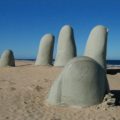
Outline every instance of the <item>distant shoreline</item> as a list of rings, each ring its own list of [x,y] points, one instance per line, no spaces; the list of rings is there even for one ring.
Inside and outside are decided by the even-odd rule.
[[[35,61],[35,59],[26,59],[22,58],[24,59],[14,59],[16,60],[20,60],[31,61]]]
[[[107,65],[111,65],[120,66],[120,60],[107,60]],[[16,59],[14,60],[18,60],[31,61],[35,61],[35,59],[29,59],[19,58],[21,59]],[[53,60],[54,62],[54,59]]]

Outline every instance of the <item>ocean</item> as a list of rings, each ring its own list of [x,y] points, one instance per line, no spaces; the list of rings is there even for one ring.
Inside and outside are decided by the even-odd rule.
[[[120,65],[120,60],[107,60],[107,64],[110,65]]]

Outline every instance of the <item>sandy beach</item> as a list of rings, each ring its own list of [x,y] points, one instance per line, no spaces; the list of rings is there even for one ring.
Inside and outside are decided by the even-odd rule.
[[[107,74],[108,79],[110,87],[110,90],[114,93],[117,98],[117,105],[115,106],[109,106],[103,103],[100,105],[84,108],[61,107],[55,106],[48,106],[45,102],[47,96],[51,86],[54,81],[58,76],[61,72],[63,68],[62,67],[42,66],[34,66],[34,62],[30,61],[18,61],[17,59],[16,63],[16,67],[10,67],[0,68],[0,120],[120,120],[120,108],[119,104],[120,92],[120,78],[119,67],[111,67],[109,72],[112,73],[113,70],[114,74]],[[115,73],[114,71],[115,69],[119,70]]]

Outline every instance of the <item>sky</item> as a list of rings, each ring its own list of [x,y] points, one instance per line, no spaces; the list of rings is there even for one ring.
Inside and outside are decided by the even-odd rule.
[[[106,26],[109,30],[108,36],[107,53],[107,59],[119,59],[120,61],[120,0],[0,0],[0,55],[5,49],[10,49],[14,52],[15,58],[25,58],[27,59],[32,58],[36,58],[39,45],[41,37],[45,34],[48,33],[52,33],[55,37],[54,58],[56,54],[57,43],[59,32],[62,26],[67,25],[65,24],[72,26],[74,33],[75,40],[77,48],[77,55],[81,57],[84,53],[85,46],[90,32],[95,25],[102,25]]]

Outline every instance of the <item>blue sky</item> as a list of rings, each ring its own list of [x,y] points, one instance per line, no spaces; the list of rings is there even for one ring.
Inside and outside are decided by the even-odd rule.
[[[120,0],[0,0],[0,54],[6,49],[12,49],[14,52],[16,58],[35,58],[37,53],[38,48],[40,39],[43,35],[47,33],[51,33],[55,35],[55,43],[54,56],[55,56],[57,44],[57,40],[60,29],[63,25],[68,24],[72,26],[74,30],[74,34],[77,48],[78,56],[83,55],[87,39],[92,28],[97,25],[103,25],[109,28],[108,42],[107,57],[109,59],[120,59],[120,4]]]

